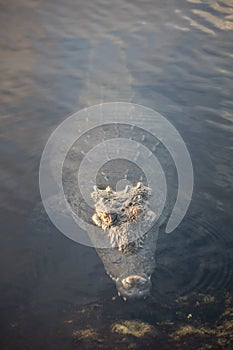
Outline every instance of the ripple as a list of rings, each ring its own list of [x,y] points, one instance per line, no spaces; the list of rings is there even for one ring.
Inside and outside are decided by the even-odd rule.
[[[233,30],[233,22],[227,20],[223,18],[223,19],[220,18],[208,12],[200,10],[194,9],[193,8],[192,12],[197,15],[203,18],[209,23],[218,29],[226,31],[231,30]]]
[[[233,31],[233,11],[232,2],[226,0],[222,0],[221,2],[206,1],[198,0],[186,0],[190,5],[187,14],[182,10],[176,10],[176,13],[180,13],[182,18],[186,21],[188,21],[190,26],[196,28],[205,33],[213,36],[216,35],[217,30],[224,31]],[[176,26],[177,29],[188,31],[186,30],[189,28],[184,25],[180,27],[182,28]]]
[[[222,229],[226,225],[207,220],[203,215],[198,215],[184,219],[186,223],[182,223],[180,232],[174,234],[174,236],[162,238],[162,247],[158,247],[158,277],[155,272],[156,285],[160,285],[160,288],[165,290],[166,293],[175,293],[181,295],[197,292],[207,293],[213,290],[221,290],[230,287],[233,283],[232,260],[232,251],[233,239],[231,233]]]

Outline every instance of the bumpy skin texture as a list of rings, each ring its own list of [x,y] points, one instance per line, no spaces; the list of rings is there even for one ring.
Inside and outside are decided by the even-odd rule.
[[[165,222],[170,211],[170,206],[167,200],[162,214],[159,218],[155,217],[155,224],[150,225],[150,229],[141,230],[141,221],[143,217],[148,226],[155,215],[148,207],[147,198],[150,194],[149,189],[142,184],[127,188],[123,191],[115,192],[107,187],[103,190],[95,188],[91,195],[95,204],[95,211],[89,210],[79,199],[77,195],[78,191],[78,187],[72,181],[72,187],[68,195],[73,212],[83,217],[89,225],[92,223],[94,229],[87,232],[94,246],[104,265],[106,272],[116,284],[118,294],[122,296],[124,300],[143,298],[149,295],[152,287],[150,278],[156,267],[155,256],[156,245],[160,226]],[[130,204],[132,202],[136,211],[136,215]],[[107,248],[99,248],[105,242]],[[94,230],[97,225],[101,230]],[[127,213],[121,211],[123,207]],[[137,197],[143,193],[142,198]]]
[[[156,243],[158,236],[158,227],[149,230],[151,224],[155,217],[155,213],[150,210],[147,201],[150,195],[150,189],[142,184],[138,182],[136,186],[126,186],[125,190],[117,192],[108,187],[103,191],[95,187],[92,196],[95,203],[96,211],[92,218],[94,222],[97,226],[101,227],[110,240],[112,248],[104,249],[97,248],[97,251],[103,261],[106,271],[115,282],[119,293],[124,299],[133,298],[140,298],[145,297],[150,294],[151,286],[150,278],[155,268],[155,253]]]
[[[155,217],[155,213],[148,209],[148,199],[150,195],[150,189],[139,182],[136,186],[127,185],[123,191],[113,191],[109,186],[105,190],[101,190],[95,187],[91,195],[95,203],[95,213],[92,218],[93,222],[104,230],[110,241],[112,248],[116,248],[125,254],[132,252],[136,252],[143,244],[144,235],[149,229]]]

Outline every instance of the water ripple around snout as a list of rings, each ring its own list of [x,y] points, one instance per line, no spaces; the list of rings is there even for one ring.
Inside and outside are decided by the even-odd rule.
[[[155,289],[158,288],[158,293],[176,294],[181,295],[197,292],[208,293],[215,290],[222,290],[231,287],[233,282],[232,263],[232,256],[231,252],[233,243],[231,232],[226,230],[219,222],[207,219],[202,215],[195,216],[186,218],[180,228],[171,236],[163,236],[158,244],[157,255],[157,261],[158,265],[154,275],[154,279]]]

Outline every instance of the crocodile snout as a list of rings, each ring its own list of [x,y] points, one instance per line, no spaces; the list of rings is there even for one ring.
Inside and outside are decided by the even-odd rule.
[[[134,274],[136,275],[130,275],[125,277],[121,279],[119,278],[116,282],[117,287],[118,291],[118,294],[123,297],[124,300],[129,299],[133,299],[144,298],[150,294],[151,286],[151,284],[150,277],[146,275],[138,275]]]

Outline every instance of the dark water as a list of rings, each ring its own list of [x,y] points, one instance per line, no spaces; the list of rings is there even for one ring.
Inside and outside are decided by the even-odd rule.
[[[6,1],[0,0],[1,94],[0,98],[1,122],[1,251],[0,258],[1,280],[0,312],[1,340],[0,345],[2,349],[67,349],[76,348],[72,335],[76,328],[84,329],[90,325],[102,327],[119,319],[139,319],[152,323],[169,320],[175,323],[178,316],[173,305],[178,296],[200,293],[213,295],[233,290],[233,238],[232,233],[233,159],[232,155],[233,117],[233,75],[232,71],[233,47],[233,0],[205,1],[200,0],[142,1],[90,1],[60,0],[54,1],[34,0]],[[179,227],[171,236],[160,235],[157,250],[157,269],[153,277],[152,303],[125,304],[119,299],[113,300],[116,293],[115,287],[106,275],[103,266],[94,249],[79,245],[69,240],[56,230],[42,210],[38,181],[38,171],[41,154],[49,135],[65,118],[80,109],[104,101],[129,101],[152,108],[164,115],[178,130],[188,147],[193,163],[195,180],[193,197],[188,213]],[[210,312],[202,317],[209,320],[215,316]],[[161,305],[168,305],[162,310]]]

